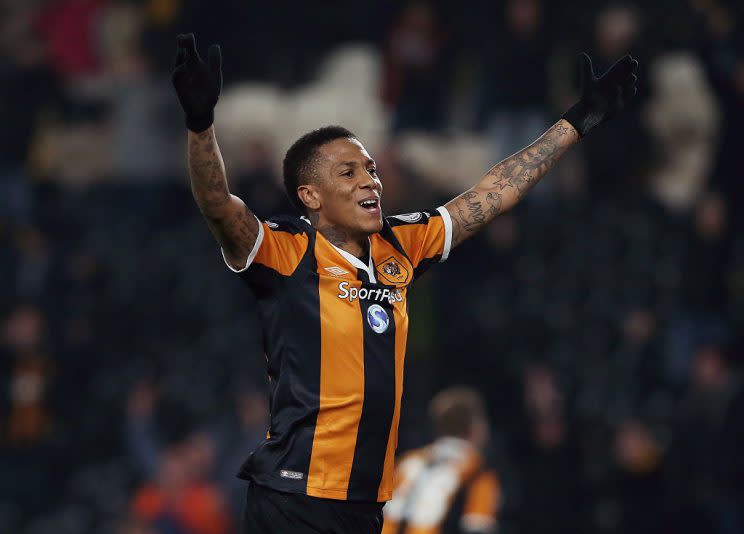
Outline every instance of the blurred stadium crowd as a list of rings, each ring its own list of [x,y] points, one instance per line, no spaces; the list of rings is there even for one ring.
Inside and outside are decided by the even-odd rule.
[[[168,76],[177,32],[194,31],[202,51],[212,42],[222,43],[226,78],[216,123],[232,189],[261,217],[289,210],[278,175],[283,151],[298,134],[321,125],[339,122],[357,133],[377,160],[385,187],[384,208],[390,214],[435,207],[473,184],[490,165],[531,141],[574,101],[577,53],[586,49],[600,70],[628,51],[641,60],[641,93],[632,110],[588,138],[519,205],[421,280],[414,294],[400,452],[428,442],[426,406],[433,394],[450,384],[471,384],[487,398],[493,433],[487,456],[503,482],[502,534],[691,532],[744,533],[744,391],[741,380],[744,279],[741,142],[744,125],[744,30],[741,3],[709,0],[620,3],[539,0],[395,1],[1,0],[0,5],[0,397],[0,533],[223,534],[235,530],[245,490],[233,474],[266,429],[267,409],[259,328],[249,292],[226,269],[189,193],[185,167],[185,129]]]

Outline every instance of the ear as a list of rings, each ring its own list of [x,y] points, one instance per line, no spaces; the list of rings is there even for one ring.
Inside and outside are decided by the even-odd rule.
[[[305,184],[298,186],[297,193],[300,199],[309,210],[318,210],[321,204],[320,193],[317,187],[313,184]]]

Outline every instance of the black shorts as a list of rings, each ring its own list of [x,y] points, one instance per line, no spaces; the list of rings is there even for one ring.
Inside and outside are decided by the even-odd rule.
[[[382,503],[352,502],[312,497],[302,494],[295,494],[280,492],[249,482],[241,533],[244,534],[380,534],[383,526]]]

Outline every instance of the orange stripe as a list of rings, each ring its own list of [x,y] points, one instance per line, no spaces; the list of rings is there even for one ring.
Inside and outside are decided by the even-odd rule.
[[[441,525],[429,527],[424,527],[410,526],[406,529],[405,534],[438,534],[440,531]]]
[[[472,484],[467,497],[463,512],[464,515],[471,514],[484,516],[495,517],[498,506],[500,495],[500,488],[498,480],[492,473],[486,472],[478,477]]]
[[[404,534],[438,534],[440,531],[440,525],[429,527],[419,527],[408,525],[404,531]],[[386,518],[383,524],[383,529],[382,534],[399,534],[399,523],[395,521]]]
[[[321,333],[320,405],[317,419],[307,483],[307,494],[312,496],[339,499],[346,499],[364,398],[364,370],[363,327],[358,299],[353,303],[337,297],[339,280],[322,271],[322,266],[331,264],[337,258],[325,240],[319,238],[316,242],[316,255],[318,261]],[[349,287],[361,288],[361,282],[349,281]]]
[[[432,217],[427,224],[418,224],[402,225],[393,227],[393,232],[414,264],[417,268],[421,261],[442,254],[445,242],[445,233],[444,224],[441,217]]]
[[[395,521],[386,517],[384,520],[382,534],[398,534],[398,528],[399,524]]]
[[[408,328],[408,319],[405,302],[407,288],[401,288],[403,300],[394,304],[395,335],[395,407],[390,429],[383,469],[382,481],[378,490],[378,501],[391,500],[394,482],[394,467],[395,453],[398,441],[398,430],[403,383],[405,354]]]
[[[272,230],[266,223],[262,223],[264,228],[264,238],[254,259],[254,263],[262,264],[273,269],[283,275],[288,276],[292,274],[301,260],[307,248],[308,242],[307,234],[301,233],[293,234],[288,232]]]

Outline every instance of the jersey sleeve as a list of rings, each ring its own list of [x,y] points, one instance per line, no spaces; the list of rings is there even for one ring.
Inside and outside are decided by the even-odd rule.
[[[486,471],[480,475],[471,483],[466,495],[461,523],[461,531],[469,533],[488,533],[495,532],[501,494],[499,480],[493,472]]]
[[[225,258],[224,249],[222,253],[223,259],[230,270],[238,274],[250,285],[258,289],[265,289],[272,288],[283,279],[292,275],[306,252],[309,240],[305,226],[305,221],[288,217],[277,217],[263,222],[259,220],[259,227],[257,239],[243,267],[239,269],[233,268]]]
[[[452,223],[450,215],[445,207],[440,207],[435,210],[388,216],[386,221],[390,224],[393,233],[413,265],[415,278],[424,273],[432,264],[445,261],[448,257],[452,241]]]

